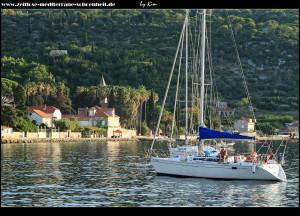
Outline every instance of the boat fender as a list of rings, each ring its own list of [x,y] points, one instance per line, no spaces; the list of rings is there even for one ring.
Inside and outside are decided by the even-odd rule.
[[[252,167],[252,172],[255,173],[256,169],[256,165],[253,164]]]

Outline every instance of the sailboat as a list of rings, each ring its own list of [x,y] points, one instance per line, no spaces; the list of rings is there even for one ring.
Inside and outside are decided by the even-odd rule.
[[[176,57],[179,51],[180,43],[183,48],[183,39],[185,34],[186,54],[185,58],[186,76],[185,80],[186,84],[185,96],[186,98],[185,102],[186,106],[185,112],[186,118],[185,146],[174,148],[169,142],[170,155],[162,157],[153,149],[162,113],[167,96],[175,65],[175,58],[174,60],[166,92],[164,98],[161,111],[158,120],[152,143],[149,152],[150,162],[158,175],[193,177],[220,179],[264,180],[286,181],[286,176],[281,164],[278,160],[269,160],[271,153],[267,154],[265,158],[260,157],[254,152],[247,157],[240,155],[227,156],[225,160],[218,158],[220,152],[217,148],[214,153],[205,149],[204,140],[237,140],[254,142],[255,138],[213,130],[206,127],[204,123],[204,97],[205,93],[204,72],[205,50],[206,16],[206,10],[202,9],[201,58],[200,62],[201,66],[200,106],[199,138],[199,149],[189,145],[188,140],[187,116],[188,100],[187,82],[188,78],[188,44],[188,15],[190,11],[186,10],[186,15],[176,53]],[[177,91],[175,97],[177,97]],[[172,128],[174,123],[173,121]]]

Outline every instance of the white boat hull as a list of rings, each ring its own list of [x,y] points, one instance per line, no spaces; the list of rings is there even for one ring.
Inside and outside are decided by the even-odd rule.
[[[250,163],[223,163],[219,164],[214,162],[208,163],[192,162],[176,160],[172,158],[151,158],[151,163],[158,174],[175,176],[198,177],[206,178],[227,179],[259,180],[266,180],[285,181],[286,177],[284,172],[282,168],[279,164],[266,164],[258,165],[260,164],[253,165]]]

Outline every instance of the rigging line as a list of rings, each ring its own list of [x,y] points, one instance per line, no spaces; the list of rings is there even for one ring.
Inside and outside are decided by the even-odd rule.
[[[188,16],[186,16],[186,19],[183,25],[183,26],[180,37],[177,48],[175,56],[173,63],[173,64],[169,78],[169,79],[166,91],[165,93],[163,102],[160,113],[157,123],[156,128],[154,135],[154,138],[151,144],[149,155],[151,156],[153,148],[153,147],[156,137],[160,123],[161,118],[163,110],[164,110],[165,103],[168,93],[168,92],[170,85],[174,70],[174,69],[180,46],[181,40],[183,40],[183,37],[185,28],[187,21]]]
[[[217,87],[214,71],[212,59],[211,48],[211,43],[209,43],[208,37],[208,33],[206,37],[207,45],[207,52],[209,65],[210,73],[210,77],[211,93],[211,97],[210,104],[212,107],[212,100],[214,97],[216,101],[219,100],[220,102],[220,96],[219,98]],[[233,127],[233,121],[228,117],[230,116],[225,115],[226,120],[229,126]],[[211,28],[210,30],[210,42],[211,40]],[[217,113],[214,113],[214,117],[217,117]],[[213,113],[210,113],[210,117],[211,115]],[[220,118],[219,115],[218,117]]]
[[[233,42],[237,58],[239,67],[242,75],[243,83],[245,88],[247,99],[248,97],[250,107],[250,111],[254,120],[255,122],[256,120],[255,115],[254,113],[252,104],[250,96],[247,85],[245,77],[242,66],[238,51],[234,35],[232,28],[232,27],[228,13],[227,9],[226,11],[225,9],[228,20],[228,22],[230,29],[231,35]]]
[[[172,123],[171,132],[171,136],[170,137],[172,141],[174,126],[175,117],[176,109],[177,101],[178,97],[179,85],[180,76],[181,66],[181,60],[183,48],[183,43],[184,39],[183,41],[182,39],[181,44],[180,57],[178,73],[177,82],[175,97],[174,107],[173,114]]]
[[[185,106],[186,107],[185,114],[186,114],[185,119],[185,142],[187,145],[188,139],[187,140],[188,130],[188,96],[188,19],[189,17],[188,12],[189,12],[187,8],[186,13],[186,21],[185,28],[186,26],[185,39],[185,49],[186,47],[185,54],[186,58],[185,61],[185,88],[186,86],[185,95],[185,101],[186,99]]]

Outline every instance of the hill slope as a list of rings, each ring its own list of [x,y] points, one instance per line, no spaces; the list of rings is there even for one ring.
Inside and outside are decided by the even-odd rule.
[[[107,83],[113,85],[129,85],[136,88],[140,85],[144,85],[149,89],[153,88],[159,95],[159,99],[163,96],[177,45],[185,14],[185,10],[2,10],[1,25],[1,58],[11,56],[16,59],[23,59],[27,62],[35,62],[40,65],[42,70],[47,72],[53,82],[61,82],[70,88],[71,96],[75,94],[76,86],[98,85],[103,74]],[[246,10],[229,10],[228,13],[231,21],[251,96],[255,107],[262,110],[268,110],[289,111],[298,110],[299,105],[299,22],[299,10]],[[208,26],[211,26],[212,53],[218,88],[222,100],[228,101],[231,106],[235,106],[235,102],[230,99],[240,100],[245,96],[240,75],[237,69],[236,57],[231,39],[225,10],[212,10],[212,14],[208,21]],[[15,67],[16,63],[10,64],[2,60],[1,77],[5,77],[23,84],[29,72],[19,66]],[[68,55],[53,56],[49,54],[51,50],[68,50]],[[196,11],[191,11],[191,21],[195,22]]]

